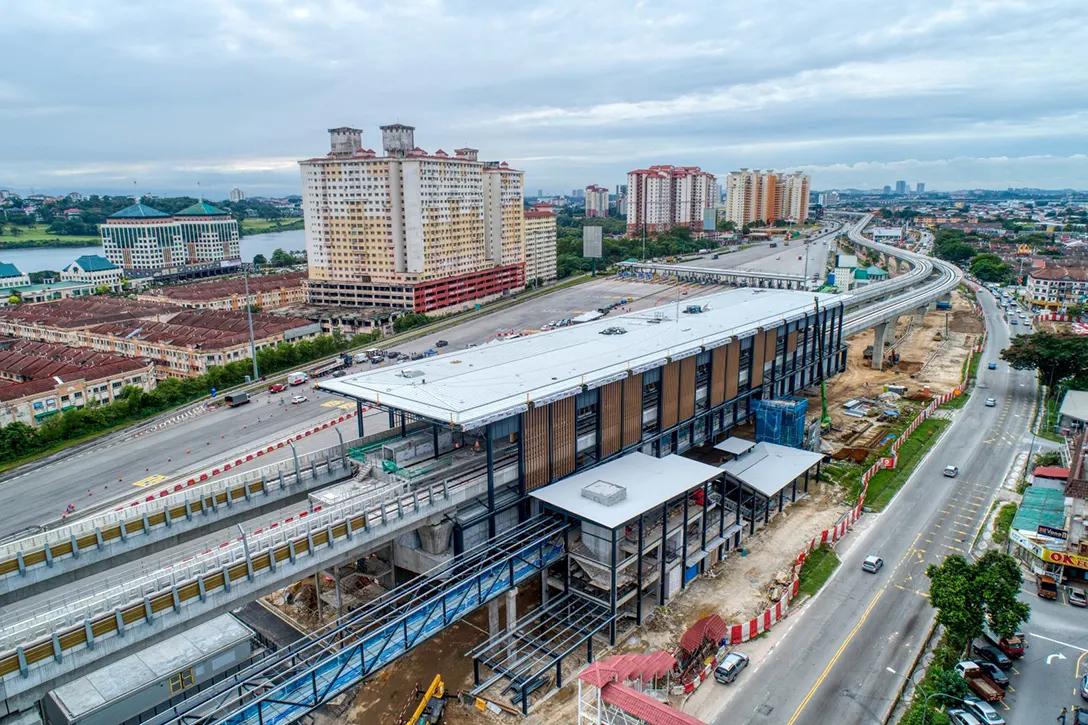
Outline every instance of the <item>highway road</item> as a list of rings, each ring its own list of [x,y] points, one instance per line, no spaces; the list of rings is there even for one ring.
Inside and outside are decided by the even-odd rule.
[[[1034,374],[999,363],[995,372],[981,366],[977,390],[884,513],[868,515],[839,548],[842,564],[822,591],[785,624],[785,632],[766,656],[753,663],[753,671],[725,691],[715,725],[837,723],[881,723],[902,681],[895,674],[908,672],[935,616],[927,596],[928,582],[924,569],[952,553],[964,554],[969,548],[1016,453],[1028,447],[1028,430],[1035,394]],[[984,363],[996,359],[1010,338],[990,295],[979,294],[991,332],[983,356]],[[862,572],[859,565],[867,555],[880,555],[887,564],[877,576]],[[961,473],[954,480],[941,475],[948,464],[960,465]],[[999,400],[996,408],[984,408],[984,400],[991,395]],[[1019,722],[1041,721],[1015,714]]]
[[[337,397],[306,390],[309,401],[298,406],[278,404],[299,390],[293,389],[286,394],[260,394],[253,396],[252,403],[238,408],[211,410],[141,435],[113,436],[75,455],[52,462],[29,465],[0,482],[0,510],[5,511],[0,537],[59,517],[69,503],[75,504],[77,516],[88,508],[126,501],[154,492],[173,482],[251,451],[265,443],[278,441],[297,431],[334,418],[355,406]],[[603,278],[529,300],[392,349],[404,352],[425,351],[441,338],[450,342],[443,352],[461,349],[472,343],[482,343],[500,330],[538,328],[548,322],[574,316],[626,298],[635,310],[665,304],[677,298],[676,288]],[[306,440],[299,453],[337,443],[336,433],[331,430]],[[368,434],[384,429],[388,416],[374,411],[365,417],[365,428]],[[692,296],[721,290],[690,289]],[[346,437],[352,437],[352,429],[343,431]]]

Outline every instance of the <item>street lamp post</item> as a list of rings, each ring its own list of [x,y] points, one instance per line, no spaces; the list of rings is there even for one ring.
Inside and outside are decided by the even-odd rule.
[[[253,370],[253,379],[255,383],[259,379],[258,366],[256,354],[252,315],[252,303],[250,302],[248,282],[248,266],[243,264],[243,271],[249,335]]]
[[[925,725],[929,699],[935,696],[942,696],[966,704],[964,700],[958,697],[939,691],[935,691],[927,695],[921,687],[908,677],[900,674],[890,667],[885,667],[888,672],[903,679],[912,686],[912,688],[923,695],[923,712],[921,725]]]

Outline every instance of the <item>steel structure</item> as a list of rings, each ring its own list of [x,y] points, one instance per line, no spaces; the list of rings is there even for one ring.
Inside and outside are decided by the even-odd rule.
[[[510,680],[503,693],[514,692],[514,701],[520,703],[523,714],[528,714],[530,693],[546,683],[554,667],[556,689],[563,686],[562,667],[564,659],[585,644],[587,661],[593,662],[593,636],[607,627],[614,617],[604,605],[568,591],[549,601],[519,621],[516,628],[494,636],[468,653],[473,659],[474,683],[472,694],[480,694],[502,679]],[[486,680],[481,678],[481,667],[488,667],[494,674]]]
[[[561,558],[566,523],[552,517],[538,516],[459,556],[315,632],[292,647],[274,653],[232,677],[183,701],[149,721],[147,725],[212,725],[273,725],[296,721],[502,593]]]

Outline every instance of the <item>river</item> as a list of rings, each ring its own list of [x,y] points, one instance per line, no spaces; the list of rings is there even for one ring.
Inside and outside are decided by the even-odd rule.
[[[102,247],[98,245],[83,247],[0,249],[0,262],[12,263],[22,272],[26,273],[47,270],[59,271],[82,255],[103,255]],[[299,251],[305,249],[305,237],[303,229],[246,236],[241,239],[240,248],[242,259],[250,262],[256,254],[262,254],[268,259],[278,247],[287,251]]]

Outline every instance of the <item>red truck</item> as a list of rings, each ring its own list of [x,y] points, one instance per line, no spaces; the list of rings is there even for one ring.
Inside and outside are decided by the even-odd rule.
[[[1006,692],[986,675],[982,668],[975,661],[966,660],[958,663],[955,668],[956,672],[967,681],[969,688],[985,701],[992,702],[1002,699]]]
[[[1009,638],[1000,637],[987,625],[984,629],[984,637],[989,641],[996,646],[1007,656],[1011,659],[1016,659],[1024,656],[1026,645],[1026,638],[1022,633],[1018,632]]]
[[[287,389],[287,385],[282,383],[274,383],[269,386],[269,393],[279,393],[283,392]]]

